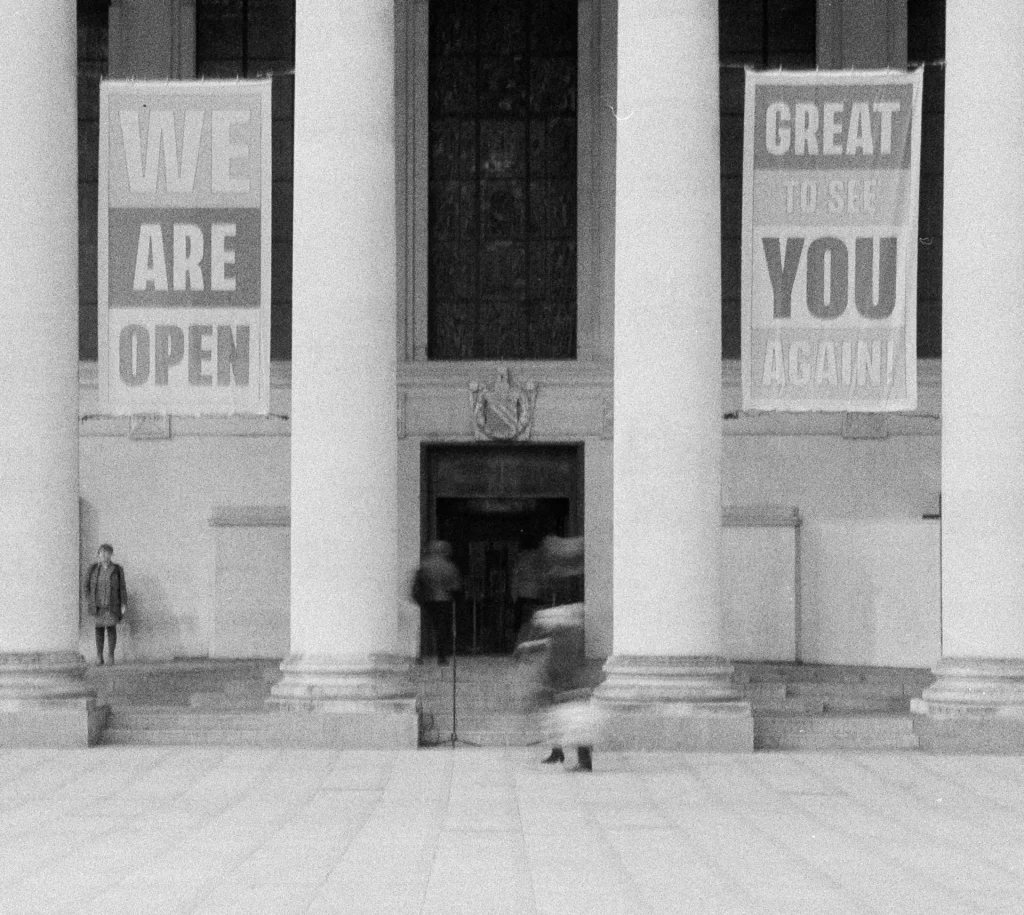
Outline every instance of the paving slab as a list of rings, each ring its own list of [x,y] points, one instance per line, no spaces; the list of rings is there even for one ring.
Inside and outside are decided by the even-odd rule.
[[[508,915],[638,915],[660,913],[808,915],[812,913],[966,915],[1024,912],[1024,756],[944,756],[924,753],[600,754],[589,775],[539,763],[543,748],[441,748],[411,751],[350,751],[110,746],[90,750],[12,749],[0,751],[0,908],[3,915],[148,915],[154,913],[213,915],[359,915],[363,913]]]

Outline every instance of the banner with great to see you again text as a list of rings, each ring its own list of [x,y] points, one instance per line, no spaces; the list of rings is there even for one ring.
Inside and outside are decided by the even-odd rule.
[[[742,287],[742,385],[744,410],[876,412],[916,409],[916,330],[918,211],[922,71],[834,71],[756,72],[747,70],[745,104]]]
[[[261,81],[106,81],[101,84],[100,114],[98,265],[100,398],[106,413],[267,414],[269,405],[271,173],[271,82]]]

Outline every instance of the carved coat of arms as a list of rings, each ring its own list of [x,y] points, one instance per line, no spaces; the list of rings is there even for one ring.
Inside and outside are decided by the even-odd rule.
[[[494,383],[487,388],[476,382],[470,383],[474,424],[474,433],[477,439],[501,440],[506,441],[527,439],[531,436],[537,393],[536,383],[528,382],[522,386],[512,383],[508,369],[500,371]]]

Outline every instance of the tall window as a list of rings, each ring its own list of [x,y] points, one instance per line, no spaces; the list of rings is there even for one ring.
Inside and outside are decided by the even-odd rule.
[[[77,0],[78,132],[79,238],[79,358],[87,360],[98,359],[97,326],[98,293],[97,260],[99,109],[99,81],[107,75],[108,57],[108,0]]]
[[[196,7],[196,67],[198,76],[212,78],[254,78],[272,74],[272,232],[271,359],[288,360],[291,354],[293,142],[295,39],[295,0],[198,0]]]
[[[919,358],[938,358],[941,354],[943,194],[944,104],[945,0],[908,0],[908,63],[912,66],[924,65],[924,81],[921,148],[921,170],[919,210],[917,345]]]
[[[576,0],[432,0],[430,7],[429,114],[429,285],[428,356],[433,359],[576,358],[576,191],[577,31]]]
[[[741,241],[744,98],[744,67],[766,68],[813,69],[816,65],[816,21],[815,0],[719,0],[721,157],[722,265],[722,358],[736,359],[740,358],[741,294]]]

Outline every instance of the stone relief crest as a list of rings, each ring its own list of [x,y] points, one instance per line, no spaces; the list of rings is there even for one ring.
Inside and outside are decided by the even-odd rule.
[[[508,369],[502,369],[493,383],[488,388],[477,382],[472,382],[469,387],[471,391],[475,438],[482,439],[507,441],[527,439],[531,436],[537,395],[537,385],[531,381],[521,386],[512,382]]]

